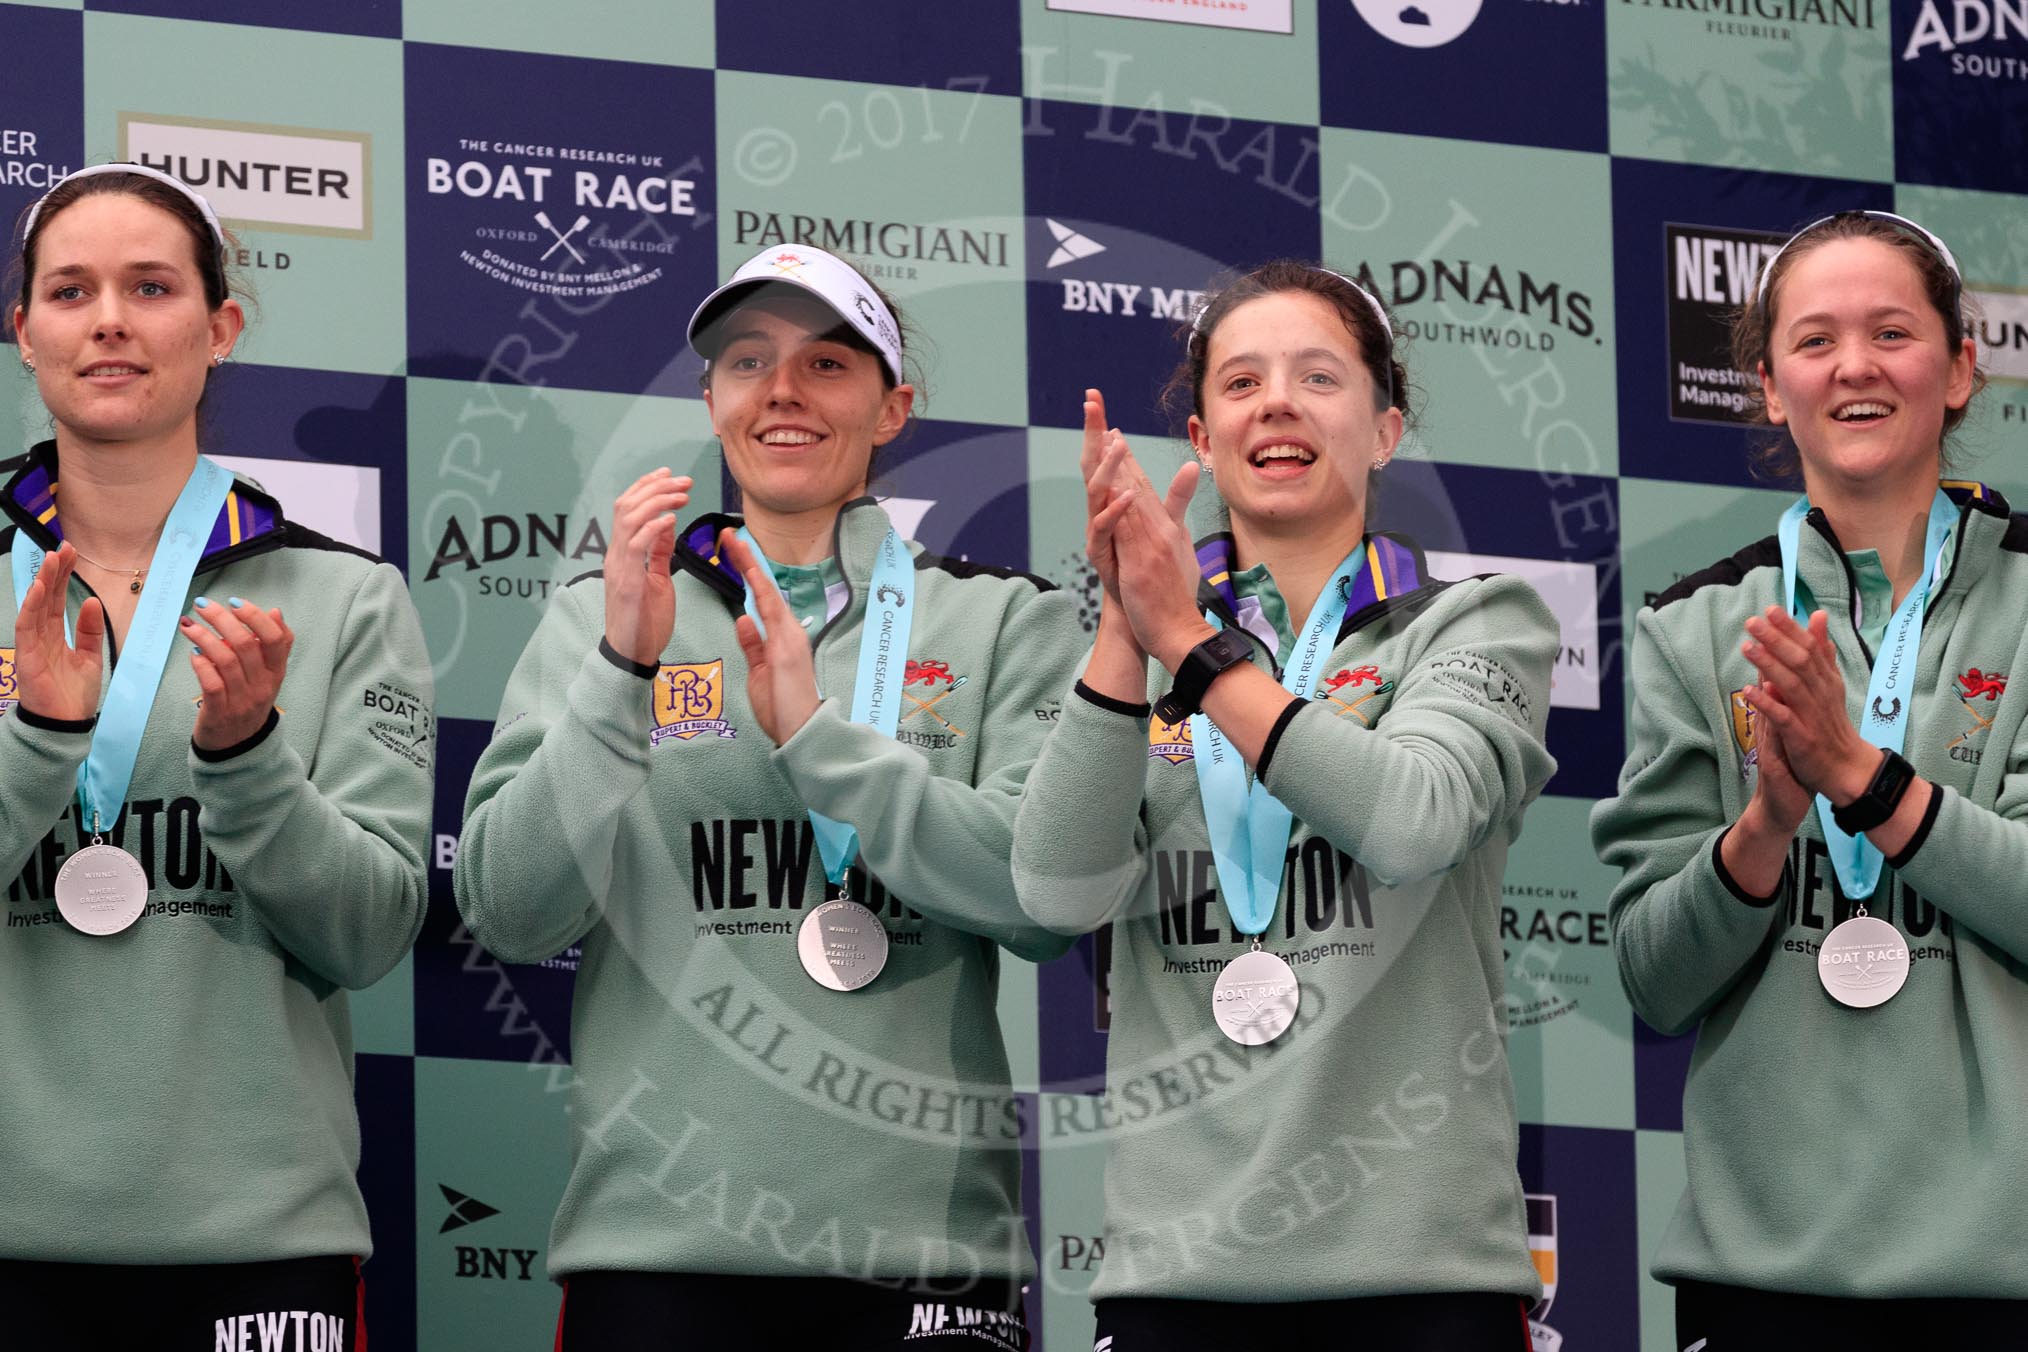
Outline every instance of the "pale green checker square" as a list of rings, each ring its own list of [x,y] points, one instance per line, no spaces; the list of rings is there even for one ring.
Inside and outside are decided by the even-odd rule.
[[[412,953],[406,953],[394,969],[371,987],[350,993],[349,1000],[355,1051],[361,1053],[401,1055],[414,1055],[414,982]]]
[[[85,19],[85,148],[88,163],[120,155],[123,115],[230,126],[239,131],[313,133],[341,139],[366,138],[370,238],[308,233],[226,221],[245,246],[238,266],[259,304],[236,355],[265,364],[386,374],[406,368],[403,74],[399,41],[92,12]],[[230,78],[192,78],[194,71],[231,72]],[[306,78],[306,72],[330,72],[331,78]]]
[[[712,0],[577,0],[564,11],[544,0],[402,0],[403,33],[406,40],[558,55],[708,68],[715,63],[716,7]]]
[[[1893,178],[1891,43],[1888,4],[1881,0],[1796,0],[1795,11],[1837,16],[1838,22],[1761,20],[1673,6],[1666,0],[1614,0],[1606,6],[1610,145],[1615,155],[1833,177],[1884,180]]]
[[[1635,1133],[1636,1199],[1642,1352],[1676,1352],[1673,1288],[1655,1279],[1649,1272],[1687,1182],[1687,1172],[1680,1133],[1642,1130]]]
[[[1021,426],[1027,419],[1024,202],[1019,99],[960,90],[903,89],[833,81],[720,71],[716,77],[719,184],[718,246],[721,276],[762,250],[798,239],[848,258],[895,299],[921,342],[910,350],[925,377],[930,401],[918,410],[949,420]]]
[[[419,1057],[415,1063],[416,1173],[417,1347],[442,1350],[546,1346],[556,1323],[561,1292],[545,1273],[550,1225],[569,1173],[568,1068]],[[447,1188],[496,1212],[444,1231],[455,1205],[441,1189]],[[465,1204],[463,1217],[479,1216],[479,1209]]]
[[[602,566],[615,496],[639,476],[661,465],[697,479],[684,520],[718,509],[720,453],[702,401],[413,378],[408,383],[410,588],[430,641],[439,715],[494,721],[506,682],[555,588]]]
[[[1621,590],[1624,630],[1630,644],[1635,616],[1650,596],[1663,592],[1683,578],[1725,560],[1749,544],[1774,533],[1778,516],[1797,497],[1794,489],[1743,488],[1626,478],[1620,480]],[[1622,667],[1631,690],[1633,674]]]
[[[1093,1346],[1094,1317],[1087,1295],[1099,1272],[1104,1232],[1104,1135],[1099,1128],[1097,1096],[1046,1093],[1038,1100],[1042,1182],[1040,1230],[1041,1250],[1036,1256],[1043,1303],[1042,1345],[1048,1348],[1084,1349]]]
[[[83,0],[7,0],[8,3],[42,7],[80,10],[84,8]]]
[[[1520,1121],[1560,1126],[1630,1129],[1634,1126],[1633,1019],[1611,947],[1606,906],[1618,873],[1599,862],[1589,846],[1589,800],[1545,795],[1528,808],[1522,835],[1512,848],[1502,883],[1501,931],[1506,960],[1506,1003],[1509,1026],[1508,1049]]]
[[[1609,158],[1605,155],[1324,128],[1322,132],[1322,240],[1326,264],[1351,274],[1367,273],[1393,311],[1420,411],[1403,454],[1446,462],[1528,470],[1548,475],[1612,475],[1618,468],[1614,297]]]
[[[1074,430],[1032,427],[1028,428],[1028,466],[1030,537],[1029,570],[1075,592],[1091,582],[1085,553],[1086,495],[1080,468],[1082,433]],[[1189,452],[1188,444],[1178,439],[1154,437],[1129,438],[1131,450],[1153,483],[1165,486]],[[1201,525],[1193,516],[1193,529]]]
[[[1045,0],[1022,0],[1023,93],[1029,98],[1092,104],[1114,109],[1122,128],[1144,109],[1169,113],[1181,128],[1194,116],[1213,119],[1222,114],[1250,120],[1314,125],[1320,120],[1317,0],[1294,0],[1291,35],[1048,10]]]

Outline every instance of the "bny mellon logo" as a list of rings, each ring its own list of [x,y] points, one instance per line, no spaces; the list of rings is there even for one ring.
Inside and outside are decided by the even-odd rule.
[[[450,1209],[440,1227],[440,1234],[465,1227],[499,1214],[499,1209],[439,1183],[439,1189]]]
[[[1057,241],[1057,246],[1046,263],[1047,268],[1052,269],[1105,252],[1107,247],[1052,219],[1045,217],[1045,224]]]

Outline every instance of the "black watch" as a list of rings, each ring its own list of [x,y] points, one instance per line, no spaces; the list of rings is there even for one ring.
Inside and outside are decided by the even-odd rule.
[[[1198,712],[1213,679],[1226,669],[1249,658],[1252,647],[1251,640],[1238,630],[1222,629],[1190,650],[1176,670],[1172,689],[1155,702],[1154,710],[1165,723],[1176,724]]]
[[[1881,825],[1892,817],[1915,777],[1914,768],[1895,751],[1887,750],[1867,790],[1846,806],[1834,809],[1833,818],[1836,827],[1848,835],[1856,836]]]

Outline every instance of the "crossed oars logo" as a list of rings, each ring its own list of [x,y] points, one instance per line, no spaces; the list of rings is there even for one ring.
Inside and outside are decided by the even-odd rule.
[[[1961,702],[1976,723],[1975,727],[1961,734],[1948,745],[1947,750],[1954,749],[1976,735],[1990,729],[1998,710],[1982,716],[1972,701],[1983,698],[1992,707],[2005,691],[2007,677],[2002,674],[1988,674],[1975,667],[1957,678]]]
[[[901,721],[906,722],[921,714],[927,714],[953,735],[961,737],[966,735],[933,707],[967,682],[968,676],[952,677],[947,663],[942,661],[910,661],[906,665],[902,694],[915,706]],[[926,700],[917,698],[907,687],[917,683],[934,686],[939,679],[949,682],[945,689]]]
[[[1393,683],[1382,678],[1377,665],[1370,664],[1347,670],[1341,670],[1325,680],[1319,692],[1321,697],[1338,706],[1342,713],[1350,713],[1364,723],[1371,722],[1360,710],[1360,706],[1374,698],[1391,691]],[[1365,684],[1374,684],[1374,689],[1349,701],[1338,697],[1337,692],[1343,689],[1356,690]]]

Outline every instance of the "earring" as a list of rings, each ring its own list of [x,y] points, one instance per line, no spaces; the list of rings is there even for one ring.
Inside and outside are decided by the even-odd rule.
[[[1198,461],[1202,474],[1209,478],[1213,473],[1212,465],[1208,457],[1198,457]]]
[[[225,353],[214,353],[212,357],[212,362],[215,367],[223,366],[227,359]]]
[[[34,363],[31,358],[22,357],[20,363],[25,372],[31,375],[35,374],[36,368]]]
[[[1388,458],[1380,458],[1373,461],[1373,469],[1376,473],[1384,470],[1390,462]]]

